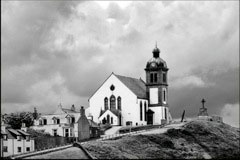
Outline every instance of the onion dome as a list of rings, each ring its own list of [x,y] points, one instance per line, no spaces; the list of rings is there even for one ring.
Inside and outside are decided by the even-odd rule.
[[[167,64],[166,63],[163,59],[159,57],[160,50],[157,48],[157,43],[156,45],[152,52],[153,53],[153,57],[147,62],[146,68],[155,68],[162,67],[167,68]]]

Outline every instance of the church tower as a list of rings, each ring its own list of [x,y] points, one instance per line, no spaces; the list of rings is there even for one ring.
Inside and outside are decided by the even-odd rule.
[[[149,101],[149,105],[148,116],[147,121],[148,119],[148,124],[157,124],[168,123],[169,121],[168,97],[168,82],[167,75],[168,70],[166,62],[161,58],[160,57],[160,50],[158,49],[157,44],[156,45],[152,52],[153,53],[153,57],[148,61],[145,69],[146,73],[146,92]]]

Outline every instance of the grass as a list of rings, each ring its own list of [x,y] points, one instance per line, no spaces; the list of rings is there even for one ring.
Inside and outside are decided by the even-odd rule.
[[[186,124],[180,129],[169,129],[166,133],[160,134],[143,135],[127,136],[119,139],[102,141],[95,141],[87,143],[83,145],[91,154],[97,158],[102,159],[143,159],[156,158],[160,159],[185,158],[190,159],[217,158],[240,158],[239,145],[239,129],[230,126],[222,123],[211,122],[207,121],[193,121]]]

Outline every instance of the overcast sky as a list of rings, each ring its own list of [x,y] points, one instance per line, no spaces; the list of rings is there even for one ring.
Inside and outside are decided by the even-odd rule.
[[[1,1],[1,105],[2,113],[8,113],[18,111],[33,111],[34,106],[42,113],[52,113],[61,101],[62,107],[69,108],[73,103],[78,109],[82,105],[88,108],[88,99],[94,92],[112,72],[122,75],[145,79],[145,71],[146,63],[152,56],[152,51],[156,41],[161,52],[159,56],[166,61],[169,68],[169,106],[173,118],[179,118],[185,108],[187,117],[196,116],[201,106],[201,98],[206,98],[206,106],[210,115],[216,114],[224,117],[224,121],[235,126],[239,126],[239,1],[219,1],[215,2],[201,1],[196,2],[186,1],[174,1],[170,2],[164,1],[105,2],[97,1],[84,2],[78,1],[9,1]]]

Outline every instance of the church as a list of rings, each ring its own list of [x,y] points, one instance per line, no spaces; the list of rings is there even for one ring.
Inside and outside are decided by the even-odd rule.
[[[169,123],[172,118],[169,110],[168,101],[168,70],[166,62],[160,57],[160,51],[156,45],[152,52],[154,56],[147,62],[145,70],[146,74],[146,81],[143,81],[140,77],[140,79],[118,75],[114,73],[111,74],[89,99],[89,111],[91,118],[92,116],[93,121],[104,124],[107,123],[118,126],[125,126],[130,125],[134,126],[152,124],[162,124]]]

